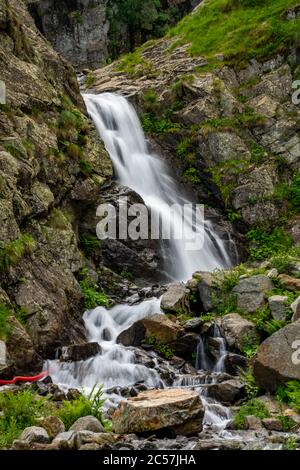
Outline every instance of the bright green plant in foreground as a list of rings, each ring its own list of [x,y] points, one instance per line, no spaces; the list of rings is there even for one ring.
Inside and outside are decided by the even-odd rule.
[[[110,300],[106,294],[102,291],[100,291],[97,285],[88,275],[86,269],[82,269],[80,273],[81,277],[80,284],[84,298],[85,309],[90,310],[95,308],[98,306],[106,306],[106,307],[110,306]]]
[[[248,247],[249,256],[250,260],[262,260],[277,254],[283,251],[286,251],[290,249],[292,245],[292,241],[291,237],[284,232],[281,228],[277,227],[271,231],[267,231],[260,228],[256,228],[251,230],[247,233]]]
[[[101,386],[97,390],[97,385],[95,385],[88,396],[81,395],[73,401],[64,401],[62,408],[58,409],[57,414],[64,423],[67,430],[71,427],[74,422],[81,417],[86,416],[93,416],[97,418],[105,427],[108,423],[103,417],[102,408],[105,401],[103,398],[103,391]]]

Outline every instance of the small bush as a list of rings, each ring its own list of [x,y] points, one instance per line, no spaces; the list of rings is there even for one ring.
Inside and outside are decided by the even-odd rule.
[[[8,448],[14,439],[18,438],[21,432],[26,428],[35,424],[35,420],[45,412],[45,399],[41,398],[37,398],[35,394],[28,390],[16,392],[4,392],[0,393],[0,448]]]
[[[98,306],[102,306],[109,307],[111,303],[107,295],[103,292],[99,291],[99,289],[95,282],[87,275],[87,271],[84,269],[80,272],[82,278],[80,284],[84,298],[84,305],[87,310],[92,310]]]
[[[260,388],[256,382],[255,377],[254,379],[253,373],[251,368],[250,368],[246,370],[240,370],[240,374],[239,374],[241,379],[245,384],[246,393],[249,400],[256,398],[259,394]]]
[[[261,260],[272,257],[272,256],[284,251],[288,250],[292,245],[292,240],[290,236],[285,233],[282,229],[277,227],[271,231],[266,231],[260,228],[256,228],[251,230],[247,233],[248,247],[249,256],[250,260]]]
[[[158,341],[157,340],[155,336],[151,335],[146,339],[147,344],[152,345],[158,352],[162,354],[162,356],[166,358],[167,359],[171,359],[174,355],[175,354],[174,350],[170,345],[164,344]]]
[[[278,388],[276,392],[276,396],[279,401],[286,403],[293,408],[299,413],[300,413],[300,381],[293,380],[286,383],[286,384],[279,387]]]
[[[244,429],[245,425],[245,418],[248,416],[255,416],[258,418],[262,419],[270,417],[269,411],[263,403],[259,400],[254,398],[249,401],[243,405],[241,407],[234,417],[234,422],[235,426],[239,429]]]
[[[74,422],[78,419],[85,416],[93,416],[97,418],[103,425],[107,425],[107,421],[103,418],[102,409],[105,399],[102,398],[103,394],[102,387],[96,390],[96,384],[92,390],[88,397],[82,395],[78,398],[72,401],[64,401],[62,407],[58,410],[57,414],[64,423],[67,430],[71,427]]]
[[[10,330],[10,328],[8,322],[8,318],[11,312],[10,313],[10,308],[5,304],[1,303],[0,306],[0,340],[5,340],[9,334]]]
[[[165,117],[160,118],[151,113],[144,113],[141,117],[142,126],[145,132],[151,134],[161,134],[167,132],[176,132],[180,130],[180,125],[171,121],[169,118],[163,118]]]
[[[94,83],[96,78],[94,74],[94,73],[91,72],[87,75],[85,83],[86,87],[91,87]]]
[[[99,255],[99,251],[101,248],[101,240],[100,240],[95,236],[89,233],[85,233],[87,234],[82,234],[80,237],[80,245],[83,251],[88,258],[92,258]]]
[[[33,238],[28,234],[24,234],[18,239],[14,240],[8,244],[4,245],[0,242],[0,271],[4,271],[8,269],[12,265],[16,265],[26,254],[30,254],[34,251],[35,247],[35,242]]]

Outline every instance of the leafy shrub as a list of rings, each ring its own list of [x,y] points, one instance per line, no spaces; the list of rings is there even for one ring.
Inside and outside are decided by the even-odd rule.
[[[101,240],[99,240],[96,236],[89,233],[85,233],[80,236],[80,245],[83,251],[87,257],[92,258],[98,255],[99,255],[99,251],[101,248]]]
[[[80,284],[83,293],[84,299],[84,304],[86,309],[91,310],[99,306],[103,306],[107,307],[110,306],[110,300],[105,293],[100,291],[97,285],[87,274],[87,270],[83,269],[80,274],[82,278]]]
[[[286,384],[279,387],[278,388],[276,392],[276,396],[279,401],[286,403],[293,408],[299,413],[300,413],[300,381],[293,380],[286,383]]]
[[[239,373],[241,380],[245,383],[245,387],[247,398],[250,400],[255,398],[259,395],[260,388],[256,382],[255,377],[254,379],[253,373],[251,368],[250,368],[246,370],[240,370],[240,375]]]
[[[151,335],[146,339],[147,344],[151,345],[167,359],[171,359],[174,355],[174,350],[170,345],[164,344],[158,341],[157,340],[155,336]]]
[[[264,404],[258,399],[253,398],[249,401],[240,407],[239,411],[235,414],[234,420],[235,426],[239,429],[244,429],[245,425],[245,418],[248,416],[255,416],[258,418],[262,419],[270,417],[269,411]]]
[[[285,233],[282,229],[278,227],[269,232],[264,230],[260,228],[256,228],[251,230],[247,233],[248,247],[249,256],[250,260],[262,260],[273,256],[290,248],[292,244],[292,240],[290,236]]]
[[[151,134],[161,134],[167,132],[176,132],[180,129],[180,125],[171,121],[169,118],[163,118],[165,117],[160,118],[156,116],[152,113],[144,113],[141,117],[142,126],[145,132]]]
[[[45,399],[41,398],[37,398],[35,394],[28,390],[16,392],[4,392],[0,393],[0,448],[7,448],[11,445],[12,441],[18,437],[24,428],[34,425],[36,418],[42,415],[45,411]]]
[[[102,409],[105,399],[103,399],[103,391],[101,386],[96,390],[97,385],[95,385],[89,395],[89,396],[80,395],[79,397],[72,401],[64,401],[62,406],[57,412],[57,414],[64,423],[67,430],[71,427],[74,422],[78,419],[85,416],[93,416],[97,418],[103,425],[107,424],[106,420],[103,418]]]

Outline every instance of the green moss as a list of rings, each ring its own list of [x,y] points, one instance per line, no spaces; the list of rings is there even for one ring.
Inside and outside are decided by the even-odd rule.
[[[152,113],[144,113],[141,117],[142,126],[145,132],[149,134],[162,134],[168,132],[178,132],[180,129],[180,124],[172,122],[169,118],[163,117],[158,117]]]
[[[4,149],[14,157],[18,159],[24,159],[25,157],[24,153],[23,153],[18,146],[12,143],[8,143],[3,145]]]
[[[257,60],[267,58],[284,51],[291,45],[295,44],[299,35],[299,19],[290,21],[285,18],[284,13],[288,8],[298,4],[298,0],[263,0],[254,4],[241,0],[208,0],[192,14],[183,19],[179,24],[170,31],[169,36],[174,38],[174,47],[183,44],[189,44],[189,53],[194,56],[204,56],[210,61],[214,62],[216,54],[223,54],[225,63],[244,65],[246,61],[253,58]]]
[[[28,234],[24,234],[20,238],[13,241],[5,245],[0,241],[0,271],[6,271],[9,267],[17,264],[25,255],[30,254],[34,251],[35,247],[35,242],[33,238]]]
[[[153,72],[153,66],[151,62],[143,58],[140,48],[135,51],[123,56],[116,69],[117,71],[121,71],[127,73],[130,77],[136,78],[145,75],[151,77],[155,76],[158,72]]]
[[[269,412],[266,406],[259,400],[254,398],[248,401],[248,402],[241,406],[239,410],[234,417],[234,421],[235,425],[238,429],[245,429],[245,418],[248,416],[255,416],[260,419],[269,418],[270,416]]]
[[[8,322],[8,318],[11,313],[10,307],[3,303],[0,303],[0,340],[5,340],[8,336],[10,331],[10,327]]]
[[[90,72],[87,76],[85,82],[86,87],[91,88],[94,83],[96,78],[94,73],[92,72]]]
[[[57,208],[54,208],[48,220],[48,226],[57,229],[61,230],[65,230],[69,227],[71,219],[71,218],[70,214]]]
[[[202,182],[201,181],[199,174],[199,171],[195,168],[191,166],[190,167],[186,169],[183,173],[183,178],[188,182],[195,185],[196,185]]]

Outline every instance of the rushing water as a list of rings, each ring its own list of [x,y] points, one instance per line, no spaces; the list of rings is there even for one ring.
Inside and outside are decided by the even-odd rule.
[[[93,120],[100,135],[103,140],[112,160],[117,180],[121,185],[131,188],[141,196],[147,206],[157,218],[160,217],[163,222],[171,227],[171,233],[176,231],[182,220],[182,210],[183,206],[191,203],[179,188],[177,182],[173,179],[167,166],[161,158],[149,152],[146,140],[138,117],[133,107],[124,97],[114,94],[107,93],[99,95],[84,95],[88,111]],[[209,221],[204,221],[198,212],[199,219],[193,226],[193,218],[194,213],[190,211],[184,221],[183,231],[187,236],[192,233],[192,227],[198,235],[199,245],[203,239],[203,246],[196,250],[188,250],[187,239],[171,239],[168,243],[164,243],[165,252],[165,270],[169,277],[175,280],[188,280],[196,270],[209,271],[227,266],[231,264],[223,243],[213,230]],[[176,208],[172,215],[169,210],[170,205]]]
[[[165,209],[166,205],[177,204],[180,208],[189,201],[179,189],[166,164],[156,155],[150,153],[136,112],[126,99],[117,94],[84,95],[88,111],[110,155],[118,182],[122,185],[130,187],[142,197],[148,207],[163,219],[168,218],[169,214]],[[49,370],[54,382],[64,387],[76,387],[90,390],[95,383],[103,384],[105,390],[117,386],[130,386],[142,380],[149,387],[164,386],[156,370],[135,363],[135,355],[133,350],[116,343],[118,335],[138,320],[160,312],[160,299],[152,299],[133,306],[124,304],[116,306],[109,310],[99,307],[84,314],[84,319],[89,341],[97,341],[101,347],[101,353],[95,357],[88,360],[75,363],[64,363],[57,361],[50,361],[46,366]],[[165,270],[171,279],[187,281],[196,270],[209,271],[231,265],[223,243],[214,232],[210,222],[204,222],[204,246],[196,251],[189,251],[184,240],[171,240],[169,244],[163,246],[165,254]],[[216,326],[213,336],[220,346],[217,360],[214,366],[206,354],[203,341],[200,337],[197,355],[197,368],[218,372],[223,372],[226,345]],[[205,423],[222,427],[229,417],[228,410],[206,397],[205,389],[199,389],[206,408]],[[193,380],[185,378],[176,382],[177,386],[196,385]],[[174,225],[178,224],[181,216],[178,211],[173,220],[167,220]],[[192,213],[191,219],[184,222],[190,226],[192,225]]]

